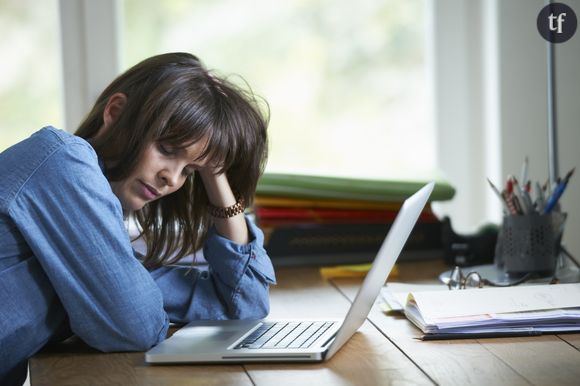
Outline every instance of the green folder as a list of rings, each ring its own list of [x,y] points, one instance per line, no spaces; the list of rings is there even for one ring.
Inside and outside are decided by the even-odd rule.
[[[313,199],[335,199],[358,200],[385,202],[401,202],[417,191],[429,181],[409,181],[347,177],[336,177],[294,174],[278,173],[265,173],[259,180],[257,188],[257,195],[270,196],[280,196]],[[439,179],[435,179],[436,184],[429,201],[442,201],[451,199],[455,193],[455,189],[448,183]]]

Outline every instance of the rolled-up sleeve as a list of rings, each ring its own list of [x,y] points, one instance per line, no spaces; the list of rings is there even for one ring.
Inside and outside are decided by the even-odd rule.
[[[104,351],[145,350],[165,339],[169,323],[167,315],[164,310],[162,294],[145,268],[134,257],[130,241],[123,222],[122,210],[98,164],[95,152],[86,142],[76,142],[58,147],[37,169],[10,204],[9,212],[52,285],[67,313],[72,331],[91,346]]]
[[[151,271],[152,276],[162,291],[166,310],[172,322],[186,323],[192,320],[245,319],[261,319],[269,313],[269,286],[276,283],[273,266],[263,246],[263,233],[253,222],[246,218],[252,241],[244,245],[237,244],[219,235],[214,228],[210,229],[208,236],[203,248],[204,256],[209,265],[207,270],[181,266],[168,266]]]

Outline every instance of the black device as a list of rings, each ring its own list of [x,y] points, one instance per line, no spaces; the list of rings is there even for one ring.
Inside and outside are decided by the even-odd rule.
[[[459,234],[454,231],[449,217],[442,218],[442,239],[446,264],[458,266],[462,267],[485,264],[489,264],[494,262],[495,250],[498,234],[498,226],[491,224],[483,226],[474,234]]]

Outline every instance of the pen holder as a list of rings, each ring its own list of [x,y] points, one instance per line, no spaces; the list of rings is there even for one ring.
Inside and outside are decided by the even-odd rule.
[[[495,254],[495,263],[497,267],[503,269],[506,273],[521,274],[533,272],[544,273],[548,275],[554,273],[561,243],[566,215],[557,211],[542,215],[536,214],[505,216],[498,237]]]

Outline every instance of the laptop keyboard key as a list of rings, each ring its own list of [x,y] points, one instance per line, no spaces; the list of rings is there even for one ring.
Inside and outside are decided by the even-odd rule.
[[[319,338],[334,324],[332,323],[324,323],[324,325],[313,335],[307,340],[305,341],[301,347],[309,347]]]
[[[279,344],[284,338],[290,334],[298,327],[300,323],[296,322],[292,322],[285,325],[283,329],[282,329],[274,336],[268,341],[262,345],[262,348],[280,348]]]
[[[300,323],[296,328],[277,343],[277,346],[281,348],[286,348],[290,346],[290,344],[300,337],[312,324],[313,323]]]
[[[324,324],[324,322],[314,322],[298,337],[286,347],[289,348],[298,348],[303,347],[304,343],[321,328]]]
[[[286,323],[276,323],[267,331],[263,334],[257,339],[254,342],[244,346],[244,348],[260,348],[277,334],[288,324]]]

